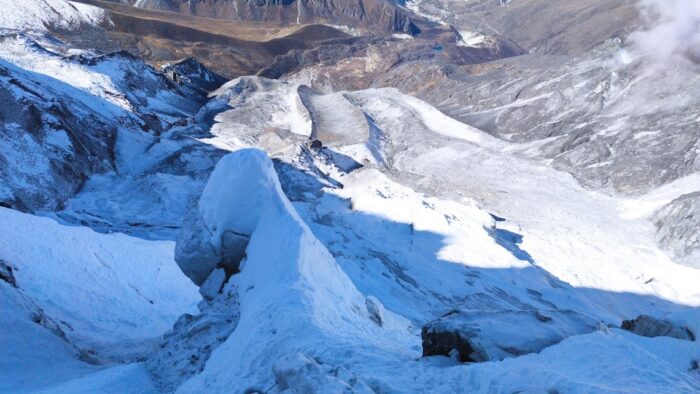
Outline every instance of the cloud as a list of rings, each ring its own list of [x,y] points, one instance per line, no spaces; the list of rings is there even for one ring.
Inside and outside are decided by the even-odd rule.
[[[691,64],[700,65],[700,0],[640,0],[640,10],[646,29],[633,33],[630,37],[633,52],[644,57],[657,64],[665,65],[672,64]]]

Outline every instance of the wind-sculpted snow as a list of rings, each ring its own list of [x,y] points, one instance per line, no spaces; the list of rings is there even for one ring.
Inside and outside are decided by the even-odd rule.
[[[302,220],[283,193],[271,160],[260,150],[240,150],[221,159],[212,173],[199,203],[199,208],[205,221],[211,224],[216,235],[231,229],[251,235],[240,274],[234,275],[227,286],[235,286],[240,296],[241,314],[236,330],[211,356],[204,371],[185,384],[180,392],[226,392],[229,387],[238,387],[242,390],[267,388],[272,372],[272,365],[278,358],[300,352],[332,360],[342,352],[345,358],[361,359],[371,347],[374,351],[404,353],[403,358],[411,357],[413,352],[408,348],[401,350],[409,342],[408,321],[388,312],[382,316],[382,325],[378,326],[370,317],[364,297],[336,263],[333,257]],[[244,356],[238,349],[247,349]]]
[[[41,218],[2,208],[0,225],[5,236],[1,242],[0,258],[13,266],[18,289],[37,304],[48,317],[60,322],[59,327],[71,342],[86,350],[108,356],[114,353],[118,357],[129,349],[109,349],[115,343],[133,342],[136,346],[141,341],[152,339],[165,329],[182,313],[190,309],[197,298],[194,288],[180,275],[172,257],[172,244],[165,241],[147,241],[118,234],[99,234],[89,229],[61,225],[48,218]]]

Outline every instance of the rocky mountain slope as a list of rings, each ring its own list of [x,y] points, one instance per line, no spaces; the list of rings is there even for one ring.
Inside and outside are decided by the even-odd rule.
[[[0,332],[0,385],[0,392],[230,393],[597,392],[691,393],[700,391],[700,305],[698,257],[697,78],[694,46],[674,46],[663,63],[648,53],[640,40],[675,18],[657,25],[639,18],[648,10],[630,2],[516,0],[387,4],[421,23],[414,36],[358,23],[358,31],[324,25],[333,21],[318,13],[302,27],[279,26],[297,10],[313,3],[247,4],[242,14],[226,14],[241,2],[138,1],[130,5],[93,1],[31,0],[0,21],[0,204]],[[229,20],[261,7],[257,25],[231,25]],[[535,15],[557,23],[515,26],[512,18]],[[474,19],[499,27],[486,32],[467,24]],[[349,14],[337,3],[322,3],[345,17]],[[235,62],[226,78],[216,72]],[[589,22],[567,27],[587,14]],[[25,11],[33,22],[18,23]],[[135,54],[109,49],[136,48]]]
[[[339,25],[382,30],[390,32],[401,32],[411,34],[417,34],[420,30],[412,20],[409,12],[391,1],[379,0],[361,0],[356,2],[344,0],[320,1],[296,0],[268,1],[257,1],[253,2],[238,0],[230,0],[211,2],[206,2],[183,0],[114,0],[118,2],[125,3],[140,8],[183,13],[220,19],[251,21],[287,25],[322,21]]]

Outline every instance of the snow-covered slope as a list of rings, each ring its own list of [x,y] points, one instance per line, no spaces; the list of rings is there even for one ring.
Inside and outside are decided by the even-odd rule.
[[[3,349],[0,391],[20,391],[55,384],[105,369],[98,364],[136,360],[148,354],[162,332],[166,331],[181,314],[192,310],[199,297],[194,286],[182,275],[174,261],[172,242],[142,240],[119,234],[99,234],[87,228],[61,225],[50,219],[37,217],[0,207],[0,230],[5,234],[0,241],[0,263],[11,272],[12,282],[0,281],[3,309],[1,324]]]
[[[451,118],[416,98],[385,88],[324,93],[309,87],[260,77],[239,77],[206,96],[218,79],[191,59],[158,72],[129,54],[64,56],[71,48],[48,37],[34,38],[12,33],[0,39],[0,91],[8,104],[0,109],[0,194],[3,204],[35,215],[0,207],[0,332],[16,334],[0,338],[0,392],[92,392],[273,393],[353,392],[370,393],[455,392],[618,392],[691,393],[700,391],[700,309],[700,270],[681,265],[659,247],[651,215],[677,247],[694,246],[693,230],[665,225],[664,218],[692,215],[696,177],[685,178],[640,197],[620,198],[584,189],[573,177],[531,157],[535,144],[507,142]]]
[[[695,342],[667,338],[643,339],[616,329],[622,321],[644,313],[665,318],[698,332],[698,270],[677,265],[656,247],[652,226],[643,220],[621,217],[616,199],[581,189],[570,176],[518,156],[522,146],[507,144],[442,115],[424,103],[389,89],[336,94],[319,106],[307,98],[308,92],[295,86],[256,78],[241,78],[221,89],[205,111],[218,113],[211,137],[203,140],[235,151],[250,145],[271,149],[283,191],[293,203],[267,203],[269,195],[278,196],[276,181],[259,153],[243,150],[225,158],[213,173],[198,208],[215,245],[226,230],[250,237],[240,275],[235,273],[211,303],[227,305],[237,325],[229,338],[211,353],[202,372],[183,385],[181,392],[224,392],[234,384],[242,390],[280,391],[289,388],[303,393],[329,387],[368,387],[376,392],[457,391],[465,389],[502,392],[527,390],[597,392],[623,387],[642,392],[693,392],[699,388],[696,374],[689,371],[700,350]],[[457,365],[446,359],[420,359],[420,326],[453,310],[474,311],[576,311],[599,323],[598,332],[574,336],[539,353],[475,365]],[[345,142],[326,132],[313,134],[321,139],[312,143],[305,134],[290,132],[294,124],[278,121],[298,109],[283,103],[296,103],[295,91],[305,105],[314,127],[327,127],[328,119],[353,119],[355,110],[366,116],[366,122],[345,122],[341,133],[361,138]],[[394,320],[394,315],[404,318],[403,331],[386,337],[379,328],[364,331],[372,316]],[[370,143],[370,134],[383,143],[376,145],[385,161],[375,161],[357,146]],[[508,335],[509,320],[495,320],[499,330],[481,327],[481,335]],[[226,278],[213,274],[204,287],[217,289]],[[361,294],[348,308],[335,296]],[[243,116],[254,109],[270,111],[267,116]],[[615,371],[615,380],[606,379],[608,371]],[[331,296],[324,291],[333,282]],[[526,371],[538,371],[535,380]],[[231,103],[228,110],[218,100]]]
[[[416,355],[409,347],[408,321],[388,312],[383,313],[381,325],[371,319],[366,300],[340,268],[332,256],[298,215],[283,193],[271,160],[262,152],[254,150],[240,150],[220,160],[208,181],[198,205],[204,220],[214,231],[211,238],[214,243],[227,231],[251,234],[241,272],[227,285],[237,288],[240,296],[241,313],[237,328],[223,345],[214,352],[203,373],[190,380],[180,391],[187,392],[223,392],[233,385],[242,389],[266,386],[273,361],[299,352],[330,360],[342,351],[347,359],[363,360],[372,351],[401,353],[402,348],[407,349],[404,358]],[[249,349],[243,358],[238,349]]]
[[[146,241],[119,234],[99,234],[87,228],[60,225],[47,218],[40,218],[3,208],[1,226],[5,235],[0,246],[0,259],[13,266],[17,287],[41,307],[46,314],[60,321],[68,339],[84,347],[106,347],[116,342],[150,339],[162,332],[182,313],[188,310],[198,298],[193,288],[182,276],[173,261],[172,243],[164,241]]]
[[[100,8],[70,1],[64,0],[0,0],[0,8],[2,12],[0,16],[0,28],[19,30],[28,30],[44,32],[49,28],[70,30],[86,25],[95,25],[101,23],[105,16],[104,11]]]
[[[0,172],[0,200],[4,205],[27,211],[61,209],[92,174],[133,174],[145,166],[152,165],[152,160],[133,160],[160,139],[160,134],[175,128],[192,127],[191,120],[205,96],[201,89],[187,81],[175,83],[140,60],[124,52],[102,55],[87,54],[70,56],[60,55],[66,46],[51,40],[38,41],[23,34],[9,34],[0,38],[0,94],[6,103],[0,110],[0,155],[4,164]],[[152,154],[160,160],[167,158],[187,144],[180,144],[172,149],[160,149]],[[93,204],[76,201],[70,211],[90,212]],[[166,171],[173,175],[178,171],[172,166]],[[99,221],[104,219],[93,217],[86,220]],[[94,189],[96,180],[87,184]],[[165,221],[165,225],[178,224]]]

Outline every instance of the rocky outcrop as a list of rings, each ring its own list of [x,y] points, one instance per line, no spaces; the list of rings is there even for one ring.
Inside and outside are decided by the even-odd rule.
[[[622,322],[621,328],[641,336],[650,337],[656,337],[663,336],[692,341],[694,340],[694,335],[686,328],[679,327],[667,321],[658,319],[647,315],[641,315],[632,320],[626,320]]]
[[[226,79],[205,67],[192,56],[178,62],[164,66],[162,70],[170,80],[181,85],[188,85],[201,92],[206,93],[213,91],[225,83]]]
[[[657,238],[661,246],[670,252],[681,261],[685,262],[689,265],[700,266],[700,233],[698,230],[700,227],[700,192],[695,192],[684,195],[674,200],[657,211],[652,218],[657,230]]]
[[[621,193],[639,194],[697,171],[700,167],[696,121],[700,114],[699,97],[689,92],[697,90],[700,80],[697,73],[682,67],[651,73],[642,61],[615,61],[616,57],[623,51],[622,41],[610,41],[578,58],[541,55],[528,55],[513,57],[489,63],[458,67],[421,63],[408,63],[397,66],[374,82],[381,86],[394,86],[432,104],[449,116],[501,138],[515,142],[540,142],[526,153],[550,160],[554,167],[569,172],[587,188],[614,190]],[[672,106],[668,106],[666,97],[674,97]]]
[[[638,18],[638,13],[633,0],[578,0],[574,2],[567,0],[528,0],[524,1],[492,0],[451,1],[439,0],[424,0],[417,5],[422,12],[433,15],[452,25],[466,31],[501,32],[527,50],[533,52],[564,54],[562,53],[579,54],[610,38],[624,35],[625,29],[634,25]],[[537,19],[538,23],[523,23]]]
[[[116,125],[107,123],[101,114],[88,110],[84,106],[65,96],[65,91],[77,95],[77,89],[64,89],[63,93],[60,86],[42,83],[32,74],[0,60],[0,100],[4,103],[0,108],[0,205],[25,211],[62,209],[64,203],[78,190],[89,175],[96,172],[113,170],[113,148],[116,137]]]
[[[203,370],[212,352],[227,339],[238,323],[238,315],[235,295],[231,292],[224,292],[219,294],[213,299],[208,300],[199,304],[199,315],[184,314],[178,319],[171,330],[164,334],[157,351],[146,360],[146,366],[154,378],[156,384],[162,392],[173,392],[185,381]]]
[[[597,329],[599,322],[570,310],[550,310],[546,311],[528,310],[506,310],[504,311],[453,311],[438,319],[430,322],[422,327],[421,336],[424,357],[439,355],[454,357],[461,362],[479,362],[503,359],[536,352],[561,341],[570,336],[588,333]]]
[[[218,239],[211,239],[216,236],[210,226],[204,220],[197,204],[195,204],[188,213],[182,225],[176,245],[175,258],[178,264],[185,274],[196,284],[201,286],[217,268],[223,268],[228,277],[239,271],[240,262],[244,257],[250,234],[240,234],[233,231],[223,231]]]
[[[6,282],[12,286],[17,287],[16,279],[13,272],[14,270],[13,266],[0,259],[0,280]]]
[[[5,104],[0,109],[0,205],[26,211],[44,210],[53,211],[63,209],[67,201],[83,187],[87,179],[93,174],[119,171],[118,134],[132,133],[146,139],[161,133],[193,116],[206,94],[189,83],[175,84],[145,63],[126,52],[118,52],[100,56],[79,55],[66,57],[48,51],[38,43],[22,35],[8,35],[0,38],[3,45],[25,45],[35,61],[44,65],[37,70],[27,65],[22,67],[0,59],[0,98]],[[71,86],[75,79],[84,80],[85,88]]]

